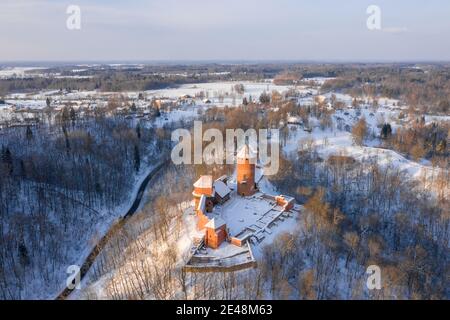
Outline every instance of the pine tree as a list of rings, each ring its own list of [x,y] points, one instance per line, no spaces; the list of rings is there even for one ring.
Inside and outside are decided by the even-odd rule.
[[[270,103],[270,97],[268,93],[264,92],[262,93],[261,94],[259,99],[262,104],[266,104]]]
[[[387,123],[383,125],[381,132],[381,137],[384,139],[386,139],[391,136],[392,132],[391,124]]]
[[[140,154],[139,149],[137,145],[135,145],[134,150],[134,163],[136,172],[138,172],[140,168]]]
[[[141,139],[141,128],[139,122],[136,127],[136,133],[139,140]]]
[[[27,140],[31,140],[33,138],[33,134],[30,126],[28,125],[26,129],[26,138]]]
[[[67,130],[65,126],[63,124],[62,128],[65,139],[66,150],[68,154],[69,153],[70,147],[70,143]]]
[[[8,174],[12,174],[13,172],[13,166],[12,155],[9,148],[7,147],[2,146],[2,154],[1,159],[3,164],[5,168],[5,170]]]
[[[63,122],[68,122],[70,118],[70,112],[68,107],[67,106],[63,108],[61,117]]]
[[[70,107],[69,114],[69,116],[72,122],[72,124],[74,124],[76,119],[76,115],[75,111],[73,107]]]
[[[29,257],[28,250],[25,244],[22,240],[18,247],[19,253],[20,261],[23,266],[25,266],[29,265],[30,261]]]

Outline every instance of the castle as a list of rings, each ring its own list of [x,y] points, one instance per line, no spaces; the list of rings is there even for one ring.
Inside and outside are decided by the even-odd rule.
[[[205,246],[216,250],[225,240],[233,245],[242,246],[249,237],[250,233],[246,238],[242,236],[243,232],[236,235],[231,235],[227,223],[231,223],[234,221],[226,221],[219,216],[212,214],[216,206],[221,206],[229,202],[231,197],[239,197],[248,199],[258,193],[258,198],[262,201],[269,201],[279,208],[281,213],[291,210],[294,204],[294,199],[283,195],[275,196],[270,196],[259,192],[256,180],[256,170],[257,154],[249,145],[245,144],[237,154],[236,181],[235,186],[231,187],[226,176],[220,177],[214,180],[211,175],[202,175],[193,185],[194,189],[192,193],[194,200],[194,207],[197,220],[197,229],[200,233]]]

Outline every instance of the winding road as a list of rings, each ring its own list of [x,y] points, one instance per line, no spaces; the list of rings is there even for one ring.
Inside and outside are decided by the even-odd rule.
[[[80,268],[80,275],[79,279],[82,280],[89,270],[92,265],[99,254],[103,249],[113,234],[124,225],[128,218],[130,218],[138,209],[142,199],[145,190],[148,184],[157,173],[165,166],[167,162],[163,160],[151,171],[141,183],[139,187],[135,198],[129,210],[124,214],[120,220],[113,224],[103,237],[102,237],[91,251],[83,263]],[[64,300],[70,295],[73,290],[67,287],[57,296],[56,300]]]

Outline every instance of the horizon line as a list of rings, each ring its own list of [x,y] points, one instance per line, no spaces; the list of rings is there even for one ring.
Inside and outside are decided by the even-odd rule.
[[[21,64],[57,64],[61,65],[82,64],[100,64],[98,65],[113,64],[134,65],[141,64],[145,65],[156,64],[268,64],[272,63],[287,64],[291,63],[294,64],[387,64],[429,64],[450,63],[450,59],[88,59],[44,59],[46,60],[39,59],[37,60],[0,60],[0,65]]]

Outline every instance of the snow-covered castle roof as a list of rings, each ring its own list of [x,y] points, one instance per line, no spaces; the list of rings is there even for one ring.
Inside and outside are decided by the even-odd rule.
[[[220,217],[216,217],[212,219],[205,225],[206,228],[210,228],[215,230],[223,226],[224,225],[226,225],[226,222],[222,219]]]

